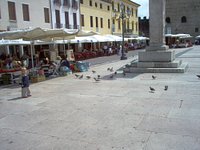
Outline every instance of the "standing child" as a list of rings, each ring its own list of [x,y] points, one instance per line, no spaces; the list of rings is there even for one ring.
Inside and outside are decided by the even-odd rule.
[[[25,67],[21,69],[22,75],[22,98],[26,98],[30,96],[32,95],[30,95],[29,82],[29,78],[27,74],[27,70]]]

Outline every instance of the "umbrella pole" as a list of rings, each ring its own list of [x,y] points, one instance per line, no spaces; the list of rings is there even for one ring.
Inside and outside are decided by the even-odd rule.
[[[65,45],[65,41],[63,37],[63,43],[64,45],[63,46],[64,56],[66,56],[66,52],[65,47],[66,49]]]
[[[34,45],[32,40],[31,45],[31,56],[32,68],[34,68],[34,64],[33,55],[33,47]]]

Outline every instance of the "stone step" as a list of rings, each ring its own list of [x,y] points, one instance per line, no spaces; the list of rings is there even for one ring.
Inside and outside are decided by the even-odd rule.
[[[182,63],[179,67],[175,68],[152,68],[136,67],[130,66],[125,68],[124,71],[124,72],[129,73],[182,73],[186,72],[186,71],[188,68],[188,63]]]

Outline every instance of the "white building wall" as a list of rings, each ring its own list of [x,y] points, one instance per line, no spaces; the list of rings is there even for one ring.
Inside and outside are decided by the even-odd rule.
[[[0,30],[5,30],[10,29],[10,30],[27,28],[31,27],[35,28],[33,27],[51,28],[51,23],[45,23],[44,18],[44,7],[49,8],[49,13],[50,11],[50,9],[49,0],[0,0],[1,19],[0,20]],[[15,2],[16,16],[17,20],[18,21],[14,22],[9,21],[8,5],[8,1]],[[23,19],[22,4],[28,4],[29,6],[29,11],[30,21],[24,21]]]

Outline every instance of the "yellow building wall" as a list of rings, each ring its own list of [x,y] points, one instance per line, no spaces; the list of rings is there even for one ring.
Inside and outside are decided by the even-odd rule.
[[[123,0],[123,2],[125,6],[125,12],[127,12],[127,7],[129,7],[130,11],[130,17],[126,19],[126,29],[128,29],[128,23],[129,25],[129,29],[133,31],[128,33],[130,34],[131,33],[136,36],[139,35],[139,29],[138,12],[138,7],[141,6],[137,4],[132,2],[129,0]],[[120,14],[120,12],[118,10],[118,3],[120,7],[121,0],[113,0],[114,4],[114,12],[112,9],[112,13],[116,15],[118,19],[117,20],[114,18],[112,19],[115,19],[115,23],[114,28],[115,26],[115,30],[114,34],[118,35],[122,33],[122,21],[120,18],[121,26],[120,30],[118,26],[118,21]]]
[[[110,30],[108,27],[108,19],[110,19],[110,23],[111,23],[111,14],[112,14],[111,12],[112,8],[110,3],[105,2],[98,0],[92,0],[92,6],[90,6],[89,1],[90,0],[83,0],[83,4],[80,4],[80,14],[84,15],[84,26],[81,25],[82,30],[86,30],[98,32],[103,35],[106,34],[111,34],[111,30],[112,28],[111,24],[110,25]],[[91,27],[90,22],[90,16],[94,17],[93,18],[93,27]],[[101,22],[100,18],[103,18],[103,28],[101,28]],[[96,26],[96,16],[98,19],[98,29]],[[100,2],[102,5],[102,10],[100,7]],[[97,6],[96,8],[95,4],[96,2]],[[107,9],[109,6],[110,10]]]
[[[90,0],[83,0],[83,4],[80,4],[80,14],[84,15],[84,26],[81,25],[81,29],[84,30],[86,30],[98,32],[103,35],[106,34],[112,34],[121,35],[122,33],[122,21],[120,18],[120,30],[119,28],[118,21],[120,12],[118,12],[118,4],[120,4],[121,0],[111,0],[112,3],[105,2],[100,0],[92,0],[92,6],[90,6]],[[129,19],[129,29],[132,30],[131,34],[136,36],[139,35],[139,25],[137,13],[139,5],[130,1],[131,0],[123,0],[123,2],[125,6],[125,10],[127,10],[127,7],[129,7],[131,11],[131,15],[130,18],[126,20],[126,26],[128,26],[128,21]],[[90,26],[90,16],[93,16],[93,27]],[[100,23],[100,18],[103,18],[103,28],[101,28]],[[95,18],[98,17],[98,28],[96,28],[96,22]],[[108,28],[108,19],[110,19],[110,28]],[[100,9],[100,2],[102,5],[102,9]],[[97,6],[96,8],[95,4],[96,2]],[[108,9],[108,5],[110,9],[109,11]],[[114,11],[116,8],[117,12],[115,11]],[[114,5],[114,9],[113,10],[113,5]],[[133,16],[132,13],[132,9],[133,11]],[[115,24],[112,23],[114,22]]]

